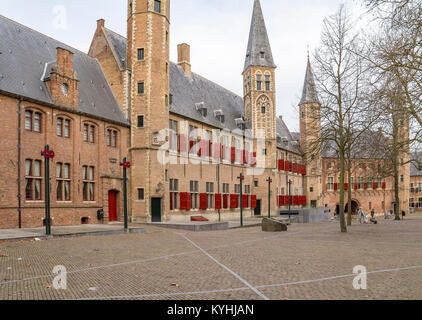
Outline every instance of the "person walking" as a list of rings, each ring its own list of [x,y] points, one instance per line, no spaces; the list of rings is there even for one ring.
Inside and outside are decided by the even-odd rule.
[[[371,212],[371,218],[374,219],[375,213],[374,209],[372,209]]]
[[[362,207],[360,207],[358,211],[358,215],[359,223],[362,224],[363,212]]]

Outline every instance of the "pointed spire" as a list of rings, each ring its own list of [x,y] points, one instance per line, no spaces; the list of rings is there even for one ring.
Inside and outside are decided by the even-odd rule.
[[[244,71],[251,66],[255,66],[276,67],[274,63],[270,44],[265,24],[264,18],[259,0],[255,0],[253,14],[250,31],[246,58],[245,63]]]
[[[302,97],[299,105],[305,104],[308,103],[319,103],[318,95],[317,94],[316,87],[313,74],[310,60],[309,56],[309,52],[308,54],[308,60],[306,73],[303,90]]]

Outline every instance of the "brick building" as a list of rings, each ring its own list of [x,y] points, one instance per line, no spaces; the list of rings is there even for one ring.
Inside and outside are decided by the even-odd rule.
[[[417,211],[421,211],[422,209],[422,168],[420,168],[414,163],[411,164],[410,177],[410,195],[409,206],[415,210]]]
[[[268,207],[268,179],[272,178],[270,208],[274,215],[279,208],[330,207],[334,213],[338,201],[337,158],[323,149],[319,155],[310,157],[307,149],[318,136],[317,128],[321,128],[320,107],[309,59],[300,106],[300,133],[290,132],[282,117],[276,115],[275,64],[259,0],[255,0],[243,76],[244,91],[242,97],[192,72],[189,44],[178,44],[178,62],[174,63],[169,60],[170,34],[170,0],[128,0],[127,38],[107,29],[103,19],[97,20],[97,26],[88,55],[78,51],[0,16],[0,36],[7,41],[0,42],[0,78],[1,124],[6,133],[1,149],[7,155],[0,160],[0,216],[0,228],[17,227],[19,215],[24,226],[38,226],[43,224],[42,158],[40,152],[47,143],[56,151],[51,181],[53,225],[97,222],[96,210],[105,209],[105,222],[122,219],[122,175],[119,163],[124,156],[132,163],[129,180],[129,209],[131,222],[163,221],[190,221],[191,217],[201,215],[211,220],[239,218],[241,204],[245,216],[266,214]],[[375,179],[361,164],[377,161],[373,159],[360,159],[356,165],[356,183],[353,187],[353,209],[361,205],[367,212],[373,207],[378,213],[392,206],[392,178]],[[403,172],[405,184],[410,168],[403,166]],[[240,175],[244,178],[240,190]]]

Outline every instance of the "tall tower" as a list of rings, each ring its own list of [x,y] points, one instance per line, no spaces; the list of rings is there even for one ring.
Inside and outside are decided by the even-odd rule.
[[[322,149],[320,145],[321,139],[321,107],[317,93],[309,56],[308,57],[307,68],[305,78],[302,96],[299,106],[300,118],[300,144],[304,157],[304,161],[307,167],[307,174],[304,178],[304,193],[307,197],[307,206],[322,206]]]
[[[244,90],[244,108],[245,120],[251,123],[252,132],[255,137],[259,137],[259,132],[263,132],[266,143],[265,150],[256,150],[260,153],[266,153],[266,167],[276,168],[276,155],[277,151],[276,140],[276,105],[275,74],[276,65],[274,63],[270,44],[261,7],[259,0],[255,0],[244,70],[243,72]]]
[[[166,142],[166,130],[169,125],[169,52],[170,0],[128,0],[127,45],[127,65],[131,73],[128,100],[129,100],[131,129],[130,138],[130,159],[132,163],[130,182],[130,192],[132,220],[136,222],[142,222],[161,219],[162,213],[166,211],[166,187],[165,174],[167,167],[160,158],[159,148]]]

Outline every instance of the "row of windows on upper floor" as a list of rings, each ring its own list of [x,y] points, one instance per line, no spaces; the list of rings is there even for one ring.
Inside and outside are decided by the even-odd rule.
[[[25,110],[25,130],[34,132],[38,133],[42,133],[42,113],[30,110]],[[56,134],[58,137],[69,138],[71,137],[71,120],[63,117],[57,117],[56,122]],[[96,142],[96,126],[89,124],[83,124],[83,139],[85,142],[94,143]],[[118,147],[118,131],[115,129],[107,129],[107,136],[106,138],[107,146],[112,147]]]
[[[257,74],[256,77],[256,90],[259,91],[271,91],[271,76],[269,75],[264,75],[265,79],[264,80],[261,74]],[[248,77],[245,81],[245,92],[249,92],[251,90],[250,77],[249,75]]]
[[[43,198],[42,181],[43,183],[42,170],[42,160],[25,159],[25,199],[28,201],[41,201]],[[73,177],[71,170],[71,165],[67,163],[56,162],[55,188],[57,201],[72,201],[71,192]],[[95,201],[95,167],[84,165],[82,168],[82,187],[83,201],[90,202]]]

